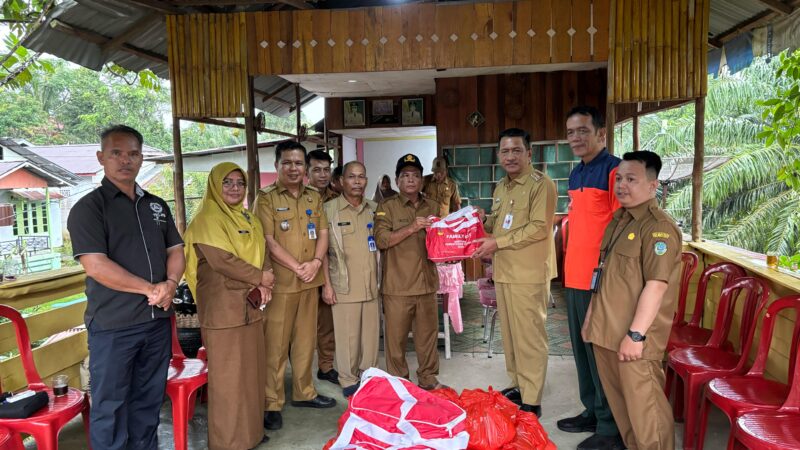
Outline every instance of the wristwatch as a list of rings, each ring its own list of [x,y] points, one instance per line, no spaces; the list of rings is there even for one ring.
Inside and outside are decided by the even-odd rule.
[[[645,341],[646,337],[646,336],[636,331],[628,330],[627,335],[628,336],[630,337],[633,342],[641,342]]]

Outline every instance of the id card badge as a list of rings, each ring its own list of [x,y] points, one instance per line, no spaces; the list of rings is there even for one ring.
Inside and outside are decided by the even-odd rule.
[[[373,223],[369,223],[367,224],[368,234],[368,248],[370,252],[376,252],[377,250],[377,246],[373,235],[372,234]]]
[[[598,267],[593,269],[590,287],[591,292],[595,293],[599,292],[603,269],[602,267]]]
[[[510,213],[505,216],[503,223],[502,228],[507,230],[511,228],[513,220],[513,215]]]
[[[309,222],[307,226],[308,236],[309,240],[316,240],[317,238],[316,228],[314,224],[311,220],[311,216],[312,210],[308,209],[307,208],[306,213],[309,219]]]

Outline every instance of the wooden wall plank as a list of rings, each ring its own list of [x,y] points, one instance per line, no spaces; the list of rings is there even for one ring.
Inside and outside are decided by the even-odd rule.
[[[531,58],[531,37],[526,33],[531,27],[532,1],[528,0],[514,2],[514,20],[513,29],[516,34],[513,46],[513,65],[525,65],[530,64]]]
[[[510,2],[499,2],[493,4],[494,8],[493,19],[493,30],[497,37],[493,41],[493,48],[492,53],[494,66],[507,66],[513,64],[514,46],[516,39],[509,35],[513,28],[513,21],[514,3]]]
[[[402,30],[402,10],[401,6],[382,7],[383,14],[382,29],[382,37],[386,39],[385,43],[381,44],[383,51],[383,70],[403,70],[403,47],[405,42],[407,42],[407,36],[404,36]],[[403,36],[403,44],[398,40]]]
[[[333,70],[332,60],[333,48],[329,45],[328,40],[332,39],[331,26],[331,10],[317,10],[313,12],[312,18],[313,22],[312,37],[316,44],[313,48],[313,55],[315,67],[315,73],[331,73]]]
[[[77,326],[83,325],[84,321],[84,314],[86,307],[86,301],[73,304],[65,307],[54,309],[41,313],[26,317],[25,320],[29,333],[31,342],[37,341]],[[4,353],[18,348],[15,331],[12,323],[6,322],[0,326],[0,353]]]
[[[592,60],[592,56],[590,46],[590,40],[591,36],[588,30],[591,25],[591,20],[592,0],[572,0],[572,28],[576,31],[572,38],[571,49],[571,60],[576,61],[588,61]]]
[[[70,367],[81,362],[88,354],[87,333],[84,331],[67,338],[33,350],[34,363],[43,381],[58,373],[66,367]],[[5,360],[0,365],[0,383],[4,390],[17,390],[27,385],[19,356]]]
[[[567,30],[571,30],[572,12],[572,5],[570,1],[560,0],[551,0],[552,21],[551,26],[555,33],[552,37],[552,48],[551,63],[563,63],[571,61],[571,40]]]
[[[664,72],[667,71],[664,59],[664,25],[666,21],[664,11],[665,2],[656,0],[652,3],[654,3],[656,10],[656,16],[662,20],[656,20],[655,28],[656,30],[654,42],[655,47],[654,66],[653,70],[655,74],[653,98],[663,98],[663,92]]]
[[[346,43],[348,38],[350,38],[349,27],[349,13],[345,10],[333,10],[331,13],[331,26],[332,40],[336,43],[332,49],[332,63],[331,72],[345,72],[348,68],[349,52],[349,48]]]
[[[460,5],[446,5],[437,7],[436,28],[435,32],[438,37],[438,41],[436,44],[436,68],[444,68],[455,67],[455,61],[456,47],[455,42],[452,38],[459,30],[458,24],[451,19],[458,16],[458,9]]]
[[[592,25],[597,30],[594,36],[592,43],[593,54],[592,61],[605,61],[609,59],[610,40],[611,6],[611,0],[592,0]]]
[[[657,23],[661,23],[663,19],[658,14],[658,0],[648,0],[648,10],[649,14],[648,27],[647,56],[647,71],[648,75],[647,88],[647,98],[655,98],[655,83],[658,75],[656,62],[657,50]]]
[[[489,76],[476,77],[476,94],[477,110],[481,112],[485,118],[485,122],[476,129],[478,137],[476,142],[490,142],[496,139],[502,129],[507,127],[505,122],[504,111],[498,106],[506,100],[502,87],[505,79],[508,75],[491,75]]]
[[[350,47],[350,67],[352,72],[359,72],[368,71],[366,61],[367,47],[362,45],[362,41],[366,36],[366,9],[359,9],[357,10],[350,10],[349,19],[350,26],[349,33],[352,44]]]
[[[549,0],[533,0],[531,15],[532,30],[534,34],[531,40],[531,64],[546,64],[550,62],[551,51],[550,38],[547,33],[551,25],[551,17],[549,4]]]
[[[436,13],[438,8],[432,3],[423,3],[419,5],[419,14],[418,18],[419,34],[422,38],[419,44],[419,69],[436,68],[435,47],[430,39],[435,32],[435,27],[437,22]]]
[[[458,15],[451,20],[459,24],[459,29],[457,33],[459,37],[455,44],[456,51],[454,63],[455,67],[475,67],[481,58],[486,59],[486,54],[478,50],[479,46],[483,45],[483,52],[487,51],[485,41],[489,39],[479,30],[483,27],[482,18],[477,17],[471,4],[466,4],[452,8],[453,12]],[[478,44],[477,40],[472,39],[473,33],[481,38],[482,44]]]
[[[364,36],[366,40],[365,51],[365,66],[364,70],[370,72],[383,70],[382,51],[382,47],[379,41],[382,36],[381,26],[382,12],[382,8],[367,8],[365,11],[365,32]]]
[[[494,9],[494,5],[485,3],[477,3],[469,6],[473,7],[470,12],[473,19],[470,28],[464,28],[476,34],[477,38],[474,42],[474,67],[485,67],[493,65],[493,44],[489,35],[493,32],[492,17]]]
[[[688,0],[680,0],[680,6],[679,17],[684,20],[679,20],[679,27],[678,42],[679,46],[678,75],[678,97],[685,97],[687,92],[687,76],[688,70],[687,63],[688,41],[687,30]]]
[[[401,16],[402,26],[401,33],[405,38],[405,42],[402,46],[402,64],[404,70],[415,70],[420,68],[420,52],[421,42],[416,39],[417,35],[421,36],[419,18],[420,9],[411,4],[401,5]]]

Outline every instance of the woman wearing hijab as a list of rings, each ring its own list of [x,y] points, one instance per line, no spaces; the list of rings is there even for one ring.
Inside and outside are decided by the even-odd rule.
[[[398,195],[398,192],[392,189],[391,185],[391,181],[388,175],[384,174],[381,178],[376,189],[375,193],[373,197],[373,201],[379,203],[384,200],[395,195]]]
[[[265,373],[265,345],[263,337],[261,308],[269,301],[274,280],[266,253],[266,245],[260,221],[243,207],[246,190],[245,172],[235,164],[226,162],[217,165],[211,170],[201,206],[184,235],[187,264],[185,277],[197,304],[202,335],[208,358],[208,421],[209,449],[244,450],[256,447],[264,440],[263,416]],[[248,300],[248,293],[258,288],[256,298],[261,301],[254,306]]]

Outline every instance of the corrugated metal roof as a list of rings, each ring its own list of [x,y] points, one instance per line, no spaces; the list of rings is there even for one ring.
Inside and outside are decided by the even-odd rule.
[[[710,8],[709,27],[709,33],[710,37],[716,36],[733,28],[744,21],[753,17],[765,11],[770,11],[763,3],[757,0],[711,0]]]
[[[94,175],[103,169],[98,161],[95,153],[100,150],[100,143],[92,144],[55,145],[49,146],[26,146],[25,148],[42,157],[66,169],[75,174],[82,175]],[[142,146],[142,153],[145,158],[161,156],[165,155],[165,152],[147,145]]]
[[[129,70],[138,71],[149,69],[162,78],[169,79],[169,69],[166,62],[167,48],[166,26],[164,19],[157,20],[126,41],[130,45],[164,59],[162,63],[118,48],[105,56],[99,44],[59,30],[60,24],[91,32],[110,39],[122,34],[143,18],[153,13],[153,11],[119,0],[64,0],[49,14],[45,23],[40,27],[24,42],[24,46],[29,49],[50,54],[94,70],[100,70],[106,63],[113,62]],[[290,106],[295,104],[295,94],[293,89],[288,89],[272,99],[262,102],[263,94],[255,94],[256,108],[274,115],[285,117],[290,113]],[[258,76],[253,83],[256,90],[266,93],[271,93],[287,81],[277,76]],[[301,101],[311,100],[317,95],[301,88]]]

